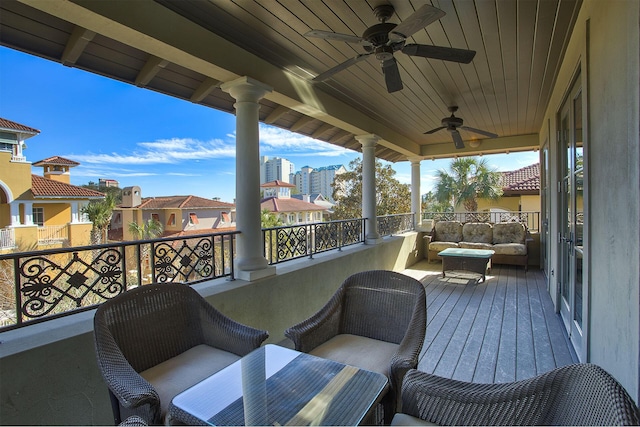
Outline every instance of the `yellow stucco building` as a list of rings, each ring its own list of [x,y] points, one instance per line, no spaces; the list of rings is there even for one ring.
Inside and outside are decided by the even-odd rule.
[[[513,171],[502,172],[501,181],[503,194],[498,200],[478,199],[478,211],[484,212],[489,211],[532,212],[540,212],[541,207],[540,188],[540,173],[539,162]]]
[[[0,118],[0,253],[15,251],[27,251],[67,246],[80,246],[89,244],[92,225],[82,213],[82,208],[91,200],[104,198],[104,194],[96,191],[76,186],[70,184],[70,169],[80,164],[74,161],[56,156],[36,162],[33,165],[43,167],[43,176],[32,174],[32,164],[24,157],[25,140],[40,134],[39,130],[6,119]]]

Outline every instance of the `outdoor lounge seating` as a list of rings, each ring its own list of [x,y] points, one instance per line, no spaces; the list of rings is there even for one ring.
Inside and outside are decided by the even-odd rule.
[[[387,423],[395,412],[403,377],[409,369],[417,367],[418,357],[424,341],[426,329],[426,298],[423,285],[417,280],[402,274],[390,271],[375,270],[357,273],[347,278],[326,305],[310,318],[286,330],[285,335],[293,341],[296,350],[384,374],[390,379],[390,389],[383,402]]]
[[[428,244],[428,261],[439,259],[438,253],[448,248],[460,248],[493,250],[492,264],[502,264],[521,265],[528,270],[528,249],[527,244],[530,239],[527,227],[519,222],[509,222],[492,224],[483,222],[467,223],[463,224],[458,221],[437,221],[429,236],[424,236]]]
[[[406,374],[402,388],[402,412],[394,416],[391,425],[639,425],[640,414],[636,405],[622,386],[609,374],[597,365],[589,364],[575,364],[561,367],[533,378],[511,383],[491,384],[470,383],[444,378],[412,369]]]
[[[236,322],[220,313],[189,286],[178,284],[157,284],[142,286],[127,292],[99,306],[94,317],[94,333],[98,367],[109,389],[114,417],[115,425],[135,414],[149,424],[164,423],[166,411],[173,397],[180,392],[234,362],[258,347],[268,337],[268,333]]]

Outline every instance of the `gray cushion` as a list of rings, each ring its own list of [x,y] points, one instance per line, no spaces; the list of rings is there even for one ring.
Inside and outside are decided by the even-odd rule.
[[[202,344],[188,350],[181,354],[140,373],[142,377],[149,381],[159,394],[163,420],[171,401],[176,395],[229,365],[240,359],[241,356]]]
[[[493,243],[493,233],[492,226],[487,223],[465,223],[463,227],[463,236],[462,241],[466,242],[475,243],[482,243],[489,244]]]
[[[455,221],[440,221],[435,224],[436,238],[438,241],[457,242],[462,241],[462,223]]]
[[[436,242],[431,242],[429,245],[429,250],[432,251],[437,251],[439,252],[448,248],[455,248],[459,247],[458,243],[452,242],[434,241]]]
[[[459,247],[461,248],[470,249],[491,250],[493,250],[494,247],[495,246],[489,243],[478,243],[466,242],[464,241],[459,243]]]
[[[516,222],[511,222],[509,223],[496,223],[493,227],[493,244],[514,243],[525,244],[526,230],[523,224]]]
[[[398,349],[400,345],[396,344],[377,340],[365,337],[347,334],[341,334],[334,337],[312,350],[310,354],[332,360],[349,365],[390,376],[390,371],[391,359]]]
[[[411,425],[424,426],[436,426],[437,424],[432,423],[413,416],[402,413],[396,413],[393,418],[390,425],[393,426],[407,426]]]
[[[514,243],[504,243],[502,244],[495,244],[492,248],[495,252],[495,254],[502,255],[527,255],[527,249],[526,245],[522,244]]]

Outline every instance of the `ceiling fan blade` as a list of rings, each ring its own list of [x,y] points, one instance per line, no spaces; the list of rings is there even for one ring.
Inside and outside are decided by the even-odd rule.
[[[313,82],[321,82],[328,79],[333,75],[349,67],[350,66],[355,64],[368,58],[373,52],[361,54],[346,61],[320,74],[311,80]]]
[[[402,47],[402,52],[408,55],[424,57],[462,63],[470,63],[473,59],[476,53],[475,51],[455,48],[427,45],[415,44],[409,44]]]
[[[392,93],[403,89],[403,86],[397,63],[394,57],[390,59],[382,62],[382,68],[388,92]]]
[[[389,35],[389,39],[393,42],[397,42],[402,41],[414,34],[417,31],[425,27],[443,17],[447,13],[431,5],[425,4],[416,11],[392,30]]]
[[[456,130],[451,131],[451,132],[456,149],[464,149],[465,147],[460,133]]]
[[[498,135],[490,132],[470,127],[466,126],[461,126],[460,129],[463,129],[469,131],[486,136],[490,138],[494,138],[498,137]]]
[[[331,31],[316,30],[312,30],[304,34],[305,37],[312,37],[325,39],[330,40],[334,40],[341,41],[349,43],[354,43],[366,45],[370,45],[370,43],[360,37],[352,35],[330,32]]]
[[[432,134],[438,131],[447,128],[443,126],[439,126],[441,127],[438,127],[429,131],[423,133],[426,134]]]

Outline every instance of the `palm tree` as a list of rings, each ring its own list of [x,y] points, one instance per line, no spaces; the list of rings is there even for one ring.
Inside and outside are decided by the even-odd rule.
[[[284,225],[282,221],[275,213],[271,212],[266,209],[262,209],[261,214],[261,228],[271,228],[280,226]]]
[[[162,235],[163,231],[163,227],[161,223],[155,219],[151,218],[141,224],[134,222],[129,223],[128,230],[137,240],[148,240],[156,238]],[[142,262],[143,268],[145,270],[149,268],[149,260],[151,245],[149,244],[141,244],[139,247],[139,255]]]
[[[140,224],[133,222],[129,223],[129,232],[138,240],[146,240],[153,239],[158,237],[162,234],[164,230],[162,224],[158,221],[154,219],[150,219]]]
[[[450,166],[451,174],[443,170],[438,171],[436,179],[435,198],[442,203],[450,203],[454,208],[462,204],[467,212],[477,212],[477,198],[484,198],[494,200],[498,199],[502,194],[502,189],[500,185],[500,173],[490,169],[485,159],[478,160],[477,158],[468,157],[457,159],[452,161]]]
[[[107,232],[112,216],[113,210],[116,204],[116,200],[113,193],[107,193],[104,199],[99,201],[92,201],[87,205],[82,208],[82,213],[84,213],[93,224],[91,235],[92,244],[99,244],[107,241]]]

